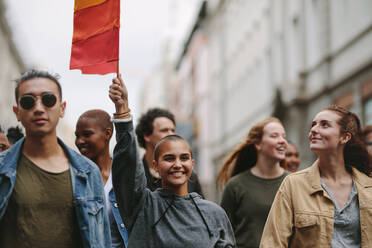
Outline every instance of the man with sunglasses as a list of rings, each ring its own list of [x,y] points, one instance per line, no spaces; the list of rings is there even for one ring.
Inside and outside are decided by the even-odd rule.
[[[111,247],[109,222],[107,217],[103,185],[99,169],[93,162],[66,146],[56,135],[56,127],[60,118],[64,116],[66,102],[62,101],[62,92],[57,77],[42,71],[32,70],[22,75],[17,82],[15,93],[17,105],[13,107],[14,113],[25,129],[26,136],[9,149],[0,155],[0,248],[15,247]]]

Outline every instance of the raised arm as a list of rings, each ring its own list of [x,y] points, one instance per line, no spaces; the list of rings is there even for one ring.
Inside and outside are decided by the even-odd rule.
[[[112,168],[112,177],[114,190],[118,203],[119,211],[128,230],[130,232],[137,216],[138,212],[142,207],[144,202],[144,194],[146,187],[146,179],[143,168],[142,162],[139,158],[138,149],[134,132],[132,119],[128,105],[128,92],[121,78],[114,78],[110,87],[109,94],[110,98],[115,105],[116,112],[114,114],[114,123],[116,131],[116,137],[117,143],[114,149]]]

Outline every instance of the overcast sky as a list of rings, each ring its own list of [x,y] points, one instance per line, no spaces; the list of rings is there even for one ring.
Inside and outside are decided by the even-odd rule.
[[[64,97],[67,102],[65,119],[74,127],[79,114],[89,109],[100,108],[112,113],[114,108],[108,97],[108,88],[115,74],[109,74],[104,76],[96,75],[82,75],[79,70],[69,71],[69,65],[73,24],[73,0],[5,0],[8,8],[6,15],[12,30],[14,39],[22,57],[28,67],[36,66],[60,74]],[[202,0],[121,0],[120,60],[120,69],[129,91],[131,108],[138,119],[139,94],[144,78],[150,74],[159,62],[162,45],[167,38],[174,40],[173,47],[175,52],[182,45],[194,21],[195,14]]]

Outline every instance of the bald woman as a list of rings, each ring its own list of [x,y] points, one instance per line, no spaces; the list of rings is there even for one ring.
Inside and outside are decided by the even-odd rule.
[[[110,149],[109,145],[113,132],[113,125],[110,119],[110,115],[102,110],[97,109],[93,110],[90,110],[84,113],[80,116],[76,125],[75,136],[76,136],[75,143],[81,154],[83,154],[97,164],[100,170],[104,184],[104,189],[106,197],[106,202],[110,224],[111,231],[112,247],[126,247],[128,240],[128,236],[127,231],[119,213],[115,196],[112,187],[111,166],[112,160],[110,154]]]

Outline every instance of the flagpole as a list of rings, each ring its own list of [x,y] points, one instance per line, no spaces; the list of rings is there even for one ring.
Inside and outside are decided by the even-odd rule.
[[[120,73],[119,68],[119,64],[120,52],[119,54],[120,48],[120,28],[119,31],[119,36],[118,40],[119,38],[118,49],[119,50],[118,53],[117,68],[117,76],[119,79]],[[120,19],[121,13],[121,0],[117,0],[119,1],[119,24],[121,28],[121,17]]]
[[[117,70],[116,72],[117,74],[118,79],[120,74],[119,69],[119,59],[117,62]]]

